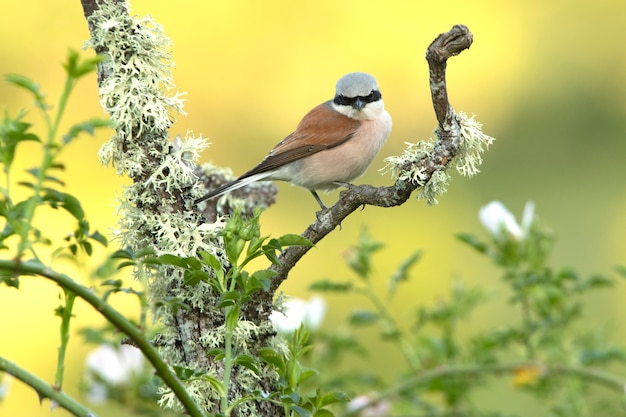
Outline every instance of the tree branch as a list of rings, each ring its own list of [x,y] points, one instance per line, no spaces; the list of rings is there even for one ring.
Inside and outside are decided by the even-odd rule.
[[[157,374],[163,381],[175,394],[191,416],[202,417],[202,412],[190,396],[181,382],[161,357],[157,351],[137,327],[120,313],[86,287],[64,274],[56,272],[42,264],[30,261],[24,262],[9,260],[0,260],[0,270],[7,271],[17,275],[37,275],[54,281],[62,288],[75,294],[90,304],[104,317],[119,330],[127,336],[153,366]]]
[[[398,395],[415,389],[430,383],[436,379],[458,376],[473,377],[471,376],[512,374],[522,369],[533,368],[538,369],[540,378],[563,375],[574,377],[603,386],[612,390],[624,393],[626,386],[626,382],[613,375],[600,371],[572,365],[552,365],[536,362],[520,362],[518,363],[487,365],[477,365],[443,366],[418,373],[414,376],[404,380],[400,383],[387,389],[372,397],[366,402],[342,415],[342,417],[349,417],[358,416],[361,411],[378,403]]]
[[[37,393],[41,402],[43,399],[48,398],[52,401],[51,410],[58,406],[68,411],[74,415],[80,417],[96,417],[96,414],[70,396],[49,384],[35,375],[27,371],[13,362],[11,362],[0,356],[0,370],[6,372],[34,389]]]
[[[413,191],[429,182],[435,172],[443,170],[458,152],[461,143],[460,134],[460,126],[455,113],[449,102],[445,77],[447,60],[472,46],[473,35],[465,25],[455,25],[451,30],[438,36],[427,49],[426,56],[429,65],[431,94],[435,112],[439,125],[436,131],[437,139],[434,150],[428,158],[408,163],[402,169],[407,170],[417,169],[423,173],[420,183],[402,180],[398,180],[393,186],[375,187],[368,185],[354,186],[340,193],[340,199],[334,206],[319,212],[317,220],[306,229],[302,235],[314,244],[318,242],[338,226],[349,215],[363,205],[386,207],[398,206],[407,201]],[[271,267],[277,274],[272,281],[270,291],[272,295],[287,277],[289,272],[311,247],[289,247],[279,256],[280,265]]]

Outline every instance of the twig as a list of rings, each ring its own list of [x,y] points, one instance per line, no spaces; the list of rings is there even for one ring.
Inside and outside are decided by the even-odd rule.
[[[59,389],[55,388],[35,375],[27,371],[14,363],[9,361],[0,356],[0,370],[6,372],[34,389],[38,394],[40,401],[48,397],[53,403],[52,407],[59,406],[65,409],[74,415],[80,417],[96,417],[95,413]]]
[[[468,377],[473,376],[510,374],[524,368],[537,368],[541,373],[541,378],[560,375],[567,375],[598,384],[619,392],[624,393],[626,386],[626,382],[613,375],[596,370],[578,366],[560,365],[551,365],[535,362],[521,362],[512,364],[488,365],[444,366],[419,373],[412,377],[408,378],[370,398],[367,402],[342,415],[342,417],[349,417],[358,416],[361,411],[379,402],[395,396],[418,388],[431,382],[436,379],[457,376],[463,376]]]
[[[455,25],[451,30],[438,36],[427,49],[426,58],[429,64],[431,95],[435,112],[439,125],[436,132],[438,139],[434,150],[429,157],[414,163],[424,174],[422,185],[427,183],[435,172],[444,169],[450,160],[457,154],[460,144],[460,127],[453,109],[448,100],[445,76],[447,59],[460,53],[472,44],[473,37],[467,26]],[[420,185],[399,179],[393,186],[375,187],[367,185],[355,186],[341,192],[339,200],[334,206],[318,213],[318,218],[301,234],[315,245],[339,225],[349,215],[363,205],[390,207],[403,204]],[[279,256],[280,265],[271,267],[278,274],[273,278],[270,290],[270,296],[287,277],[289,272],[311,247],[289,247]],[[414,166],[407,166],[403,169],[410,170]]]
[[[191,416],[202,417],[202,412],[186,390],[183,384],[164,361],[150,342],[137,327],[120,313],[87,288],[64,274],[58,273],[47,267],[36,262],[19,262],[11,260],[0,260],[0,271],[10,271],[17,275],[27,276],[32,275],[40,276],[54,281],[65,290],[73,293],[90,304],[115,327],[128,336],[142,352],[146,358],[154,367],[158,375],[163,381],[175,394]]]

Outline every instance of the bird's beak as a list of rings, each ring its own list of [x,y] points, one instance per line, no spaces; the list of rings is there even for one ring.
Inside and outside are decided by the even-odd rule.
[[[358,98],[357,98],[355,102],[351,105],[357,110],[362,110],[363,108],[366,104],[364,101]]]

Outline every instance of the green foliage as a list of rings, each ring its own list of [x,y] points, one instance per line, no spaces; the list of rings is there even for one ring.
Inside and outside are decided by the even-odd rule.
[[[600,275],[583,276],[571,268],[554,268],[547,263],[554,243],[553,235],[535,222],[520,237],[502,233],[486,241],[476,236],[459,233],[458,238],[481,256],[486,256],[501,270],[501,282],[516,318],[494,328],[467,335],[466,323],[478,308],[487,308],[490,300],[483,290],[454,283],[448,295],[433,305],[415,306],[410,325],[404,326],[395,316],[391,307],[397,293],[411,280],[423,253],[415,250],[388,276],[385,294],[380,294],[374,258],[385,247],[364,229],[357,243],[345,259],[356,278],[340,283],[327,279],[310,286],[315,291],[364,297],[368,303],[348,314],[347,327],[355,333],[313,333],[302,324],[286,341],[278,337],[255,351],[247,349],[241,335],[255,325],[244,319],[257,295],[268,290],[274,273],[270,268],[249,272],[250,263],[260,257],[277,266],[280,253],[289,246],[312,244],[297,234],[272,238],[261,235],[259,210],[249,219],[236,212],[219,232],[220,245],[181,257],[150,248],[117,250],[95,271],[96,289],[89,289],[50,267],[58,259],[77,261],[79,255],[93,256],[95,243],[106,246],[107,238],[91,228],[79,199],[64,190],[63,165],[58,158],[62,151],[83,133],[91,134],[111,123],[97,118],[72,124],[65,134],[58,131],[70,93],[79,79],[93,70],[101,58],[84,59],[71,50],[64,65],[67,75],[62,94],[52,111],[39,85],[24,76],[8,75],[5,80],[32,96],[46,126],[45,136],[36,135],[25,111],[5,112],[0,124],[0,157],[4,181],[0,187],[0,253],[0,283],[18,290],[20,277],[35,275],[52,279],[62,287],[61,304],[55,312],[60,318],[60,340],[53,388],[0,358],[0,369],[9,370],[68,409],[81,409],[76,402],[61,395],[75,298],[87,300],[110,321],[103,328],[82,330],[87,341],[107,344],[127,336],[148,358],[165,386],[169,387],[191,415],[202,416],[196,401],[186,389],[196,382],[205,382],[220,400],[220,416],[234,415],[247,402],[267,402],[282,407],[285,417],[319,417],[373,413],[371,406],[382,405],[397,415],[447,416],[452,415],[498,416],[511,415],[489,409],[491,404],[474,401],[477,388],[488,387],[495,377],[505,376],[513,381],[513,388],[535,399],[552,416],[589,416],[606,406],[591,395],[592,386],[606,386],[622,394],[624,379],[609,373],[609,366],[626,364],[626,349],[611,345],[601,329],[584,329],[585,296],[597,290],[615,286],[615,279]],[[214,305],[206,305],[206,311],[223,320],[213,336],[220,344],[205,353],[224,368],[213,373],[165,363],[145,336],[158,333],[148,326],[147,280],[158,270],[180,271],[185,285],[197,289],[206,286],[217,296]],[[370,354],[368,340],[362,341],[354,334],[372,330],[405,360],[405,369],[391,386],[369,369],[345,370],[340,367],[343,358],[356,355],[365,358]],[[160,397],[150,371],[135,381],[136,391],[110,385],[110,398],[147,414],[155,414],[154,401]],[[51,213],[76,223],[70,235],[50,236],[33,226],[36,216]],[[234,375],[247,372],[254,378],[272,380],[277,388],[271,392],[253,390],[233,399]],[[17,179],[14,167],[17,153],[27,141],[41,148],[42,161]],[[127,295],[138,303],[139,319],[133,323],[107,304],[113,295]],[[176,315],[190,307],[186,299],[168,295],[156,302]],[[117,274],[130,268],[137,274],[141,289],[126,286]],[[356,395],[367,391],[368,398],[361,405],[345,407],[348,397],[343,391]],[[626,407],[611,398],[613,415],[626,412]],[[42,261],[42,247],[51,247],[50,263]],[[20,201],[15,197],[15,186],[28,192]],[[618,266],[615,273],[626,278],[626,267]]]
[[[335,391],[324,393],[318,388],[313,395],[306,395],[302,394],[304,384],[313,377],[317,376],[318,372],[314,369],[303,366],[302,362],[306,354],[314,347],[309,343],[310,331],[303,324],[292,334],[288,344],[288,352],[284,356],[272,349],[263,349],[260,354],[264,362],[274,367],[279,377],[280,394],[279,399],[284,409],[285,417],[293,416],[308,417],[331,417],[336,415],[327,408],[333,405],[347,402],[348,398],[343,392]]]
[[[81,59],[77,52],[69,51],[67,60],[64,66],[67,72],[64,88],[54,113],[46,102],[45,95],[34,81],[20,75],[7,75],[6,81],[32,95],[47,127],[46,138],[41,138],[31,130],[32,124],[24,120],[27,114],[24,110],[11,117],[6,111],[0,125],[0,158],[2,162],[5,182],[1,187],[0,216],[5,221],[0,237],[0,249],[8,249],[15,246],[10,243],[17,239],[17,252],[13,255],[21,259],[28,251],[34,258],[39,259],[36,249],[37,245],[49,246],[54,241],[32,225],[37,211],[45,207],[64,210],[76,220],[77,224],[74,234],[63,239],[66,243],[54,251],[54,256],[68,252],[73,256],[80,250],[90,256],[93,252],[92,242],[97,242],[106,246],[108,240],[97,231],[91,231],[80,202],[76,197],[61,190],[65,183],[57,175],[65,169],[58,157],[65,147],[82,132],[94,133],[95,129],[110,125],[105,120],[95,119],[74,125],[61,137],[57,134],[67,102],[76,82],[87,73],[94,71],[100,58]],[[40,165],[26,170],[29,180],[19,180],[16,184],[29,190],[31,195],[20,201],[15,200],[13,189],[14,164],[16,151],[19,145],[27,141],[40,143],[43,157]],[[12,277],[3,276],[3,282],[12,286],[20,285],[18,280]]]
[[[342,374],[336,368],[342,357],[367,352],[367,344],[354,335],[322,334],[317,336],[320,342],[306,358],[316,364],[321,374],[332,373],[335,377],[325,379],[327,387],[340,386],[352,393],[369,392],[365,404],[349,408],[344,415],[374,412],[376,405],[385,404],[400,414],[437,416],[458,415],[474,415],[479,416],[510,415],[489,409],[490,403],[475,404],[474,393],[481,387],[488,387],[494,376],[508,376],[513,382],[513,388],[535,397],[536,402],[544,406],[550,416],[589,416],[588,410],[603,410],[604,405],[587,392],[595,383],[610,387],[620,393],[624,381],[608,373],[598,371],[616,363],[626,364],[626,349],[611,345],[600,328],[583,329],[584,297],[591,292],[616,285],[614,279],[600,275],[582,276],[570,268],[555,269],[547,264],[554,240],[551,232],[533,222],[522,238],[499,233],[486,242],[470,234],[460,234],[458,238],[481,255],[489,257],[502,271],[502,284],[510,292],[509,305],[519,319],[508,320],[499,327],[468,335],[465,324],[476,309],[487,308],[490,298],[480,288],[469,288],[458,281],[452,285],[449,295],[432,306],[422,305],[416,308],[413,323],[406,327],[400,326],[391,311],[390,302],[385,303],[371,283],[381,280],[373,274],[374,257],[385,245],[374,241],[364,229],[357,245],[351,249],[346,261],[357,277],[355,281],[337,282],[326,280],[315,283],[310,287],[316,291],[363,295],[372,307],[358,307],[347,318],[348,325],[355,330],[376,325],[381,339],[391,344],[405,360],[407,373],[399,375],[396,384],[384,385],[367,370],[351,369]],[[423,252],[417,251],[408,257],[391,276],[388,282],[387,300],[392,301],[398,287],[410,280]],[[623,274],[624,269],[618,267],[616,272]],[[626,413],[626,404],[619,413]]]
[[[147,260],[148,263],[182,269],[186,285],[197,285],[202,282],[208,284],[220,298],[214,307],[224,316],[224,346],[207,352],[215,361],[224,361],[224,374],[220,377],[183,368],[174,368],[178,376],[184,380],[202,379],[208,382],[221,398],[221,414],[227,415],[244,401],[269,401],[282,405],[286,417],[333,416],[332,412],[326,408],[330,405],[347,401],[347,397],[339,392],[322,393],[319,389],[312,395],[302,394],[303,384],[318,374],[316,370],[302,366],[302,357],[311,349],[308,329],[301,327],[293,333],[285,351],[270,346],[258,350],[258,357],[239,351],[233,340],[235,331],[241,324],[241,312],[259,291],[268,291],[274,272],[268,269],[250,272],[244,268],[254,259],[264,257],[272,264],[278,264],[278,254],[289,246],[301,245],[310,246],[311,242],[298,235],[286,235],[276,238],[262,237],[260,229],[260,209],[249,219],[237,211],[228,220],[220,235],[223,240],[225,261],[216,254],[200,252],[198,257],[182,257],[166,254]],[[272,366],[278,377],[279,391],[267,393],[253,392],[248,396],[233,402],[228,393],[234,367],[244,367],[260,377],[264,366]]]

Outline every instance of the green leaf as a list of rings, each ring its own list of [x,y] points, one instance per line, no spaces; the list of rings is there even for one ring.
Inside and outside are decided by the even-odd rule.
[[[304,369],[306,370],[302,370],[301,375],[300,373],[299,384],[301,384],[305,382],[305,381],[313,377],[318,375],[319,373],[317,370],[313,369]]]
[[[353,325],[360,325],[360,326],[373,324],[381,317],[377,314],[368,310],[356,310],[351,313],[349,319],[349,323]]]
[[[479,252],[484,254],[488,252],[488,246],[484,243],[479,240],[476,236],[472,234],[463,233],[459,233],[455,235],[459,240],[467,244]]]
[[[75,197],[69,194],[65,193],[49,188],[45,188],[42,196],[42,200],[48,203],[53,208],[62,207],[78,220],[84,220],[85,215],[79,200]]]
[[[186,270],[184,274],[184,281],[186,285],[192,286],[196,285],[201,282],[206,282],[209,278],[209,274],[202,270]]]
[[[608,347],[606,348],[599,348],[586,350],[580,353],[580,362],[586,366],[591,366],[603,364],[613,361],[624,363],[626,362],[626,350],[615,347]]]
[[[275,271],[269,270],[263,270],[255,271],[246,282],[245,289],[245,295],[247,296],[257,291],[262,290],[269,290],[271,282],[271,278],[277,274]]]
[[[35,141],[40,142],[40,139],[34,134],[28,132],[31,126],[30,123],[19,121],[26,113],[19,113],[13,118],[6,114],[0,124],[0,153],[5,172],[9,172],[10,168],[12,165],[18,143],[24,141]]]
[[[39,108],[43,109],[47,109],[47,105],[45,103],[45,96],[40,90],[39,85],[29,78],[18,74],[10,74],[5,77],[7,82],[16,86],[24,89],[31,93],[35,98],[37,104]]]
[[[163,300],[157,301],[155,303],[155,307],[167,306],[172,312],[175,316],[181,310],[186,310],[190,309],[190,306],[182,301],[179,297],[166,296]]]
[[[324,409],[320,409],[315,412],[314,417],[334,417],[335,415],[335,414],[328,410]]]
[[[237,291],[229,291],[223,294],[222,293],[221,300],[216,307],[221,308],[222,308],[230,306],[234,306],[241,298],[241,294]]]
[[[92,239],[100,243],[102,246],[107,247],[108,245],[108,241],[106,237],[98,232],[99,231],[96,231],[91,234],[88,236]]]
[[[264,348],[259,350],[259,356],[267,363],[275,367],[278,371],[279,375],[284,375],[286,367],[283,357],[276,351],[272,349],[268,348]]]
[[[102,55],[97,55],[93,57],[86,58],[81,61],[79,52],[75,50],[69,49],[66,63],[63,64],[63,66],[70,77],[77,79],[97,69],[97,64],[105,59],[106,57]]]
[[[372,240],[368,233],[366,228],[363,228],[359,239],[358,245],[351,249],[353,249],[347,258],[348,265],[361,279],[369,279],[371,271],[371,258],[373,253],[383,248],[384,244]]]
[[[87,241],[83,240],[78,242],[80,243],[79,244],[83,250],[84,250],[87,255],[91,256],[93,252],[93,248],[91,244]]]
[[[350,399],[346,393],[337,391],[336,392],[326,393],[321,399],[319,406],[322,407],[332,404],[341,403],[347,403]],[[317,413],[316,416],[317,417]]]
[[[285,234],[287,235],[280,236],[277,240],[278,244],[282,247],[291,246],[305,246],[310,247],[315,246],[309,240],[300,235],[294,234]]]
[[[224,272],[224,267],[218,258],[212,254],[204,251],[199,251],[199,254],[204,264],[207,265],[214,271],[217,278],[218,282],[223,282],[225,273]],[[223,287],[222,289],[217,283],[213,286],[220,292],[224,291]]]
[[[286,378],[289,388],[295,391],[298,386],[302,372],[302,368],[300,364],[297,360],[292,359],[288,361],[287,366]]]
[[[294,404],[295,405],[290,405],[290,410],[294,412],[300,416],[301,417],[311,417],[312,415],[312,413],[308,410]]]
[[[620,265],[615,266],[615,268],[616,271],[621,277],[626,278],[626,266]]]
[[[185,258],[170,254],[164,254],[157,257],[158,262],[164,265],[176,266],[187,269],[189,265],[187,261],[188,258]]]
[[[239,355],[234,359],[234,363],[242,366],[252,371],[257,375],[261,375],[257,365],[255,358],[249,355]]]
[[[113,127],[113,123],[111,121],[100,118],[92,118],[92,119],[82,122],[76,124],[70,127],[67,133],[63,137],[63,143],[67,144],[84,132],[89,134],[93,136],[97,128],[108,127]]]
[[[224,242],[224,246],[227,257],[231,265],[238,265],[238,261],[245,247],[245,241],[237,236],[233,236],[227,237],[225,235]]]
[[[614,286],[614,282],[610,278],[600,275],[594,275],[589,278],[588,278],[586,282],[587,286],[591,288],[612,287]]]
[[[240,310],[239,305],[235,305],[227,309],[225,322],[226,330],[232,332],[237,326],[239,322],[240,316],[239,318]]]
[[[224,359],[225,355],[224,349],[222,348],[216,348],[209,350],[206,355],[213,357],[215,361],[220,361]]]
[[[109,256],[114,259],[122,259],[135,260],[134,255],[131,249],[119,249]]]
[[[389,286],[389,290],[390,294],[394,294],[398,283],[408,280],[409,276],[409,271],[421,258],[423,252],[419,250],[411,254],[407,259],[402,262],[398,268],[393,274],[390,279]]]
[[[3,283],[9,287],[13,287],[14,288],[19,289],[19,279],[17,276],[9,275],[5,275],[5,271],[0,271],[0,283]]]
[[[262,247],[263,252],[267,259],[275,265],[280,265],[276,251],[282,251],[282,247],[280,243],[277,239],[271,239],[267,244]]]
[[[43,179],[50,182],[55,183],[62,186],[65,186],[65,182],[56,177],[52,176],[46,175]],[[32,175],[35,179],[39,179],[40,172],[40,168],[36,167],[28,169],[25,171]]]
[[[123,284],[123,281],[120,279],[110,279],[103,281],[101,284],[101,286],[110,286],[116,288],[121,288]]]
[[[196,375],[195,371],[192,369],[186,368],[181,366],[173,365],[172,368],[175,373],[177,377],[183,381],[188,380]]]
[[[209,382],[209,384],[213,387],[220,397],[226,397],[227,393],[227,391],[221,381],[207,374],[206,374],[202,376],[202,380],[203,379]]]
[[[259,256],[258,250],[260,249],[264,242],[266,238],[255,238],[249,242],[248,247],[246,254],[246,258],[248,258],[252,259],[258,256]]]
[[[335,282],[328,280],[321,280],[315,282],[309,286],[309,290],[313,291],[328,292],[347,292],[353,289],[353,284],[350,282]]]

